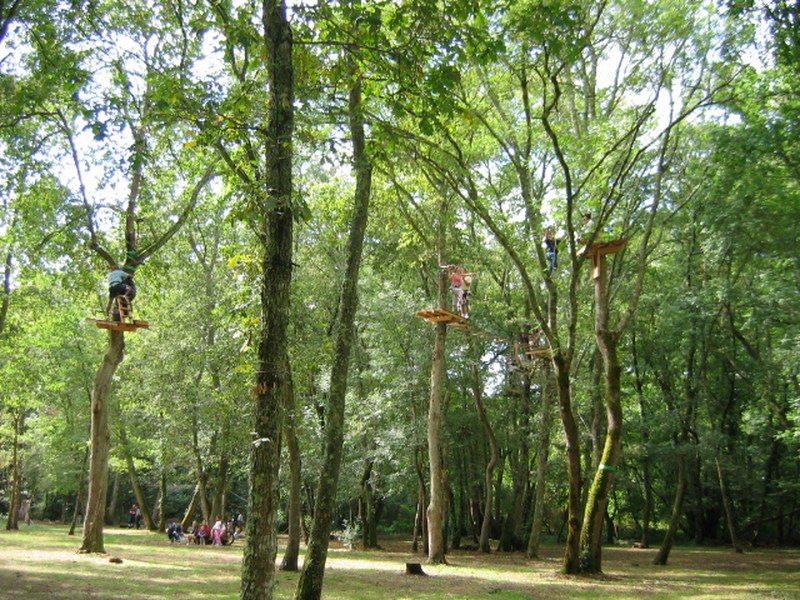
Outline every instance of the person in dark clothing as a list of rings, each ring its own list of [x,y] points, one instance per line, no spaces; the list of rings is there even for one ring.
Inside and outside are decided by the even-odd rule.
[[[108,277],[109,295],[107,306],[105,311],[107,315],[112,315],[115,320],[122,320],[125,315],[128,315],[132,312],[132,302],[136,295],[136,288],[133,276],[136,268],[127,265],[122,268],[112,266]],[[122,314],[114,307],[116,298],[125,314]],[[112,313],[112,307],[115,308]]]
[[[179,542],[183,539],[183,535],[182,524],[178,523],[172,521],[168,527],[167,532],[170,543]]]
[[[548,265],[548,273],[551,274],[558,267],[558,249],[557,247],[558,241],[555,237],[555,233],[552,227],[548,227],[545,232],[545,254]]]
[[[138,505],[134,503],[131,508],[129,512],[129,520],[128,527],[133,529],[136,525],[137,513],[139,510]]]

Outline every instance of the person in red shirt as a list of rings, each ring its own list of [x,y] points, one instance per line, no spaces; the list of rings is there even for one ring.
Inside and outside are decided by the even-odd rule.
[[[212,532],[207,520],[203,520],[202,524],[195,530],[195,535],[196,543],[203,545],[209,543],[211,536]]]

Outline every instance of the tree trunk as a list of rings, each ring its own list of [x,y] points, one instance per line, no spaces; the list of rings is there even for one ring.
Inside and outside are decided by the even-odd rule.
[[[726,524],[733,548],[738,553],[743,553],[744,549],[739,541],[735,523],[735,518],[733,514],[733,508],[730,501],[727,489],[727,484],[718,455],[715,460],[720,488],[721,498],[726,520]]]
[[[619,334],[608,330],[608,296],[606,292],[606,256],[599,256],[595,278],[595,328],[597,344],[602,356],[605,369],[605,400],[607,416],[607,425],[604,448],[587,499],[581,536],[581,552],[580,571],[584,573],[602,573],[602,532],[608,501],[608,497],[620,459],[622,443],[621,369],[617,353],[618,349]]]
[[[377,507],[371,482],[372,471],[374,464],[374,460],[370,458],[365,461],[365,463],[359,487],[358,512],[358,516],[362,529],[362,535],[363,549],[371,549],[377,547],[377,533],[375,529],[377,524],[375,519]]]
[[[315,600],[321,597],[324,572],[330,534],[333,522],[344,435],[344,410],[355,317],[358,306],[358,283],[364,240],[368,218],[372,178],[372,166],[366,151],[366,145],[361,94],[361,80],[356,74],[355,64],[351,64],[353,79],[349,97],[349,109],[350,127],[356,176],[356,187],[347,250],[347,265],[341,290],[339,319],[337,324],[334,359],[332,368],[328,409],[326,413],[326,432],[325,451],[317,491],[317,496],[310,542],[306,553],[303,570],[297,589],[296,598],[303,600]]]
[[[639,365],[635,327],[631,333],[631,348],[632,360],[639,411],[642,442],[644,451],[640,459],[642,466],[642,483],[644,502],[642,513],[642,522],[639,548],[649,548],[649,533],[653,502],[652,482],[650,452],[650,418],[645,403],[644,386]]]
[[[85,473],[88,460],[89,452],[87,447],[84,453],[79,474],[76,502],[74,507],[73,516],[68,535],[74,535],[75,529],[78,523],[78,516],[82,513],[85,496]]]
[[[278,473],[280,458],[280,439],[286,395],[291,392],[291,376],[288,352],[288,330],[292,275],[293,229],[292,186],[294,75],[292,62],[293,50],[292,31],[286,15],[284,0],[264,0],[262,10],[269,90],[269,114],[266,135],[266,162],[261,239],[263,245],[261,283],[261,328],[258,346],[258,360],[255,386],[252,392],[253,404],[252,440],[250,448],[248,513],[240,592],[240,600],[261,600],[272,597],[275,578],[275,558],[277,553]]]
[[[214,492],[211,509],[211,514],[215,520],[217,516],[225,518],[226,514],[226,503],[228,480],[227,482],[228,466],[228,459],[224,450],[220,455],[216,474],[214,478]]]
[[[181,522],[182,529],[187,533],[190,529],[192,524],[195,519],[197,508],[199,501],[199,484],[196,484],[192,498]]]
[[[211,508],[208,503],[207,485],[208,481],[208,475],[203,462],[201,449],[199,445],[199,430],[201,426],[197,413],[197,406],[193,412],[192,448],[195,459],[195,472],[197,483],[197,496],[203,519],[210,522],[212,518],[211,512]]]
[[[12,276],[13,254],[9,252],[5,255],[4,264],[4,268],[2,296],[0,299],[0,337],[6,329],[7,317],[10,305],[11,284]]]
[[[430,479],[430,501],[426,512],[428,531],[428,564],[445,564],[444,514],[445,500],[443,461],[441,450],[441,434],[443,426],[443,400],[446,377],[445,348],[447,324],[438,322],[435,326],[434,348],[432,356],[427,438],[428,444]],[[444,232],[446,212],[446,203],[443,202],[440,212],[438,263],[444,265]],[[439,308],[444,309],[447,305],[447,280],[445,271],[439,273]]]
[[[478,547],[480,551],[486,553],[490,552],[490,546],[489,542],[492,516],[493,488],[493,471],[499,459],[499,454],[496,439],[482,404],[482,392],[480,378],[477,364],[472,364],[472,385],[473,399],[477,413],[490,447],[490,458],[485,468],[485,490],[484,511]]]
[[[603,365],[602,354],[596,347],[592,354],[591,365],[591,386],[589,394],[591,401],[591,413],[592,419],[590,429],[591,443],[591,454],[589,458],[592,472],[596,469],[598,464],[600,464],[606,436],[606,420],[604,417],[604,400],[602,392],[602,383]]]
[[[162,467],[159,483],[159,496],[157,504],[158,516],[157,530],[161,532],[166,531],[167,527],[166,501],[167,491],[167,476],[166,469]]]
[[[683,509],[683,503],[687,486],[686,465],[686,460],[679,448],[679,452],[677,460],[678,464],[678,480],[674,497],[669,525],[667,531],[657,554],[653,561],[654,565],[666,565],[676,535],[678,530]]]
[[[295,416],[293,407],[287,407],[284,430],[289,458],[289,487],[287,516],[288,524],[288,536],[285,550],[280,567],[281,571],[299,571],[299,552],[302,532],[301,527],[302,512],[301,507],[302,479],[301,466],[301,455],[295,429]],[[289,398],[293,403],[293,393]]]
[[[106,511],[105,522],[106,525],[113,525],[115,521],[117,510],[119,494],[121,474],[118,470],[114,472],[111,497]]]
[[[562,570],[564,574],[579,574],[580,535],[581,531],[581,468],[579,433],[571,403],[570,374],[562,357],[557,354],[553,360],[558,397],[560,414],[565,436],[565,444],[568,484],[567,537]]]
[[[370,535],[367,541],[368,547],[372,549],[380,549],[378,542],[378,526],[385,504],[384,499],[381,495],[376,498],[373,494],[372,501],[372,505],[368,514],[369,528]]]
[[[444,354],[444,346],[447,324],[439,323],[436,327],[432,366],[430,401],[428,424],[428,446],[430,477],[430,501],[426,511],[428,534],[428,564],[438,564],[445,563],[443,526],[444,516],[444,497],[442,463],[441,451],[439,445],[442,426],[442,399],[445,375]]]
[[[25,410],[21,407],[17,409],[14,420],[14,436],[12,446],[11,472],[12,480],[9,511],[6,527],[7,530],[18,530],[19,511],[22,505],[21,494],[22,490],[21,439],[24,428],[25,414]]]
[[[443,445],[441,453],[443,458],[442,468],[443,470],[443,483],[444,503],[442,508],[443,520],[443,531],[444,553],[447,554],[448,550],[448,544],[449,540],[448,533],[450,525],[449,499],[453,496],[450,478],[450,471],[448,463],[447,445]],[[447,413],[446,404],[443,410],[443,414]]]
[[[513,483],[512,490],[512,501],[506,517],[503,522],[503,526],[497,548],[498,551],[513,551],[522,549],[522,533],[524,506],[530,485],[530,464],[528,440],[530,433],[530,377],[526,370],[522,390],[521,410],[518,418],[516,438],[511,442],[513,447],[509,449],[509,461],[512,466],[511,470]]]
[[[139,481],[134,461],[129,448],[126,430],[120,427],[119,432],[120,440],[124,454],[131,484],[138,504],[142,514],[142,518],[146,529],[151,531],[155,530],[152,517],[148,507],[147,498]]]
[[[427,556],[428,550],[427,521],[425,516],[425,512],[427,504],[426,488],[421,459],[422,449],[418,444],[415,448],[415,469],[417,476],[417,486],[418,490],[417,499],[417,508],[416,512],[412,548],[413,553],[418,551],[418,537],[421,537],[423,541],[423,551]]]
[[[452,486],[450,488],[448,502],[450,517],[450,521],[452,524],[450,536],[450,547],[454,549],[459,549],[461,546],[461,538],[463,530],[463,515],[461,503],[456,503],[455,496]],[[461,493],[458,497],[462,497]]]
[[[581,537],[581,558],[580,571],[586,573],[602,573],[602,533],[609,492],[613,483],[621,452],[622,430],[622,415],[620,381],[621,370],[617,356],[616,341],[612,341],[604,346],[603,352],[606,369],[606,403],[608,424],[604,449],[588,495]]]
[[[689,503],[693,511],[692,525],[694,526],[694,543],[702,546],[705,542],[705,497],[704,492],[702,463],[699,451],[696,451],[692,458],[690,473],[691,490],[693,495],[693,501]]]
[[[497,525],[502,521],[501,504],[501,500],[504,488],[503,483],[504,475],[506,471],[505,467],[506,453],[498,453],[498,462],[494,468],[493,489],[494,499],[492,509],[491,531],[497,534],[498,530]]]
[[[95,378],[91,401],[91,436],[88,495],[86,512],[84,520],[82,544],[78,551],[82,553],[104,553],[103,529],[108,481],[108,466],[110,450],[109,404],[111,383],[117,368],[124,358],[124,334],[119,331],[109,330],[109,344],[101,366]]]
[[[537,458],[536,482],[535,486],[534,511],[532,519],[530,535],[526,554],[527,558],[539,558],[539,551],[544,510],[544,504],[546,481],[546,471],[549,458],[550,439],[552,424],[552,389],[549,364],[545,364],[542,370],[541,409]]]

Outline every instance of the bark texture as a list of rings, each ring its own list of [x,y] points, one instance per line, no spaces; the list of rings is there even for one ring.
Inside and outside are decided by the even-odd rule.
[[[300,450],[295,431],[294,412],[291,407],[287,407],[284,430],[289,458],[289,487],[287,516],[288,524],[288,534],[285,549],[280,568],[283,571],[299,571],[299,551],[302,532],[301,527],[302,512],[301,507],[302,482],[301,477],[301,459]],[[293,401],[293,393],[289,399]]]
[[[86,512],[84,521],[82,543],[79,549],[80,553],[104,553],[103,528],[105,514],[110,446],[109,407],[111,383],[117,368],[124,358],[124,333],[110,330],[108,348],[101,366],[96,375],[91,400],[91,443],[89,471],[89,481]]]
[[[22,434],[24,430],[25,412],[24,408],[18,408],[14,416],[14,435],[12,447],[12,454],[11,475],[12,483],[10,493],[10,501],[9,512],[6,527],[7,530],[18,530],[18,516],[22,505],[21,492],[22,488],[21,481],[22,475],[21,442]]]
[[[603,360],[605,380],[605,403],[607,418],[606,434],[603,449],[587,498],[581,537],[580,572],[585,573],[602,573],[602,532],[608,501],[608,495],[614,480],[621,454],[622,441],[621,369],[618,357],[619,332],[609,330],[609,302],[606,286],[606,256],[600,256],[595,280],[595,337]]]
[[[298,585],[296,597],[303,600],[315,600],[321,597],[324,572],[330,535],[335,515],[336,494],[340,470],[344,432],[344,412],[355,317],[358,305],[357,287],[368,216],[372,177],[372,167],[367,156],[361,100],[361,83],[359,77],[354,77],[349,99],[350,127],[356,175],[356,189],[348,242],[347,265],[341,290],[339,319],[336,329],[335,352],[331,375],[331,386],[326,421],[325,453],[319,479],[313,524],[303,569]]]
[[[426,512],[428,529],[428,564],[445,564],[445,538],[444,534],[445,494],[443,463],[440,441],[443,424],[443,400],[446,377],[445,348],[447,324],[438,322],[435,327],[435,335],[431,369],[431,379],[427,431],[430,478],[430,501]],[[444,264],[444,226],[447,207],[443,204],[440,214],[439,249],[439,264]],[[447,274],[443,271],[439,275],[439,308],[447,307]]]
[[[478,546],[480,551],[486,553],[490,552],[489,540],[491,531],[492,509],[493,501],[492,486],[493,472],[499,460],[499,452],[495,436],[482,402],[482,388],[477,364],[473,364],[472,369],[473,399],[479,419],[490,446],[490,458],[485,468],[484,479],[485,490],[484,511]]]
[[[261,327],[258,346],[258,362],[253,397],[253,437],[250,449],[248,514],[240,593],[241,600],[260,600],[272,598],[275,576],[275,560],[277,552],[278,472],[280,453],[280,438],[285,394],[290,391],[291,374],[289,368],[287,331],[289,318],[293,247],[292,172],[293,99],[292,32],[286,14],[285,2],[278,0],[263,0],[262,13],[269,85],[269,114],[266,136],[266,169],[260,237],[263,245],[261,291]]]
[[[544,513],[544,504],[546,480],[546,470],[549,457],[550,435],[552,424],[552,415],[553,395],[551,381],[551,370],[548,363],[542,368],[541,409],[536,469],[536,478],[534,498],[534,510],[531,525],[531,529],[526,554],[528,558],[539,558],[539,551]]]

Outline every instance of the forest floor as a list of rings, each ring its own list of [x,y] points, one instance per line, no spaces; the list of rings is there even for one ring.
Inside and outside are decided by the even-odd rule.
[[[643,550],[619,546],[604,548],[604,575],[596,577],[568,577],[560,574],[563,545],[543,545],[541,560],[527,560],[522,553],[483,553],[461,550],[447,554],[448,565],[427,565],[423,555],[412,553],[409,539],[382,539],[380,551],[348,551],[337,542],[331,542],[322,597],[327,600],[392,600],[487,599],[495,600],[605,598],[630,598],[642,595],[649,598],[740,599],[800,599],[800,549],[755,549],[740,555],[727,548],[674,547],[667,567],[652,566],[655,549]],[[229,547],[170,545],[164,534],[114,528],[105,531],[105,555],[79,555],[80,535],[68,536],[65,526],[35,523],[15,531],[0,531],[0,598],[33,600],[90,599],[196,599],[217,600],[237,598],[243,545],[240,541]],[[277,572],[274,594],[275,599],[291,599],[300,574]],[[405,575],[406,562],[420,562],[426,576]]]

